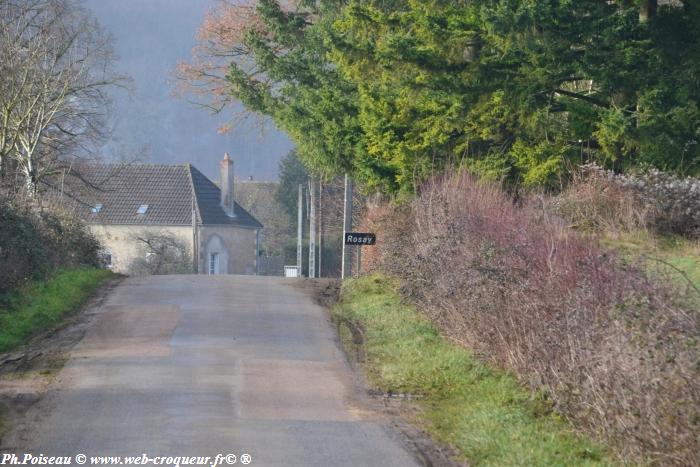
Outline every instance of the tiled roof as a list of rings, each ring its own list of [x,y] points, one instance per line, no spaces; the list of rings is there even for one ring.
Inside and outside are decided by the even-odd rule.
[[[261,228],[261,224],[237,204],[235,208],[237,216],[231,219],[227,216],[220,204],[220,189],[199,171],[190,165],[102,164],[92,164],[79,167],[77,171],[79,179],[67,184],[66,192],[78,201],[79,211],[85,222],[99,224],[135,225],[192,225],[193,207],[197,218],[197,222],[206,225],[237,225],[242,227]],[[139,207],[148,205],[143,215],[138,213]],[[92,212],[97,204],[102,205],[98,212]]]
[[[220,197],[221,195],[219,187],[197,169],[192,166],[189,166],[192,182],[196,194],[197,206],[202,225],[237,225],[255,228],[263,228],[262,224],[237,203],[235,203],[235,217],[229,217],[220,205]]]

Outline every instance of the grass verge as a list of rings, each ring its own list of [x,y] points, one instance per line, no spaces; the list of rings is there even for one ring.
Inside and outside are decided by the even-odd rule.
[[[33,282],[22,288],[5,294],[0,297],[0,353],[13,350],[25,343],[33,336],[42,331],[55,326],[85,303],[106,280],[115,276],[111,271],[91,268],[81,268],[68,270],[59,270],[50,280]]]
[[[650,272],[668,276],[681,287],[690,285],[696,290],[700,290],[700,242],[671,236],[654,236],[645,231],[637,231],[632,233],[613,235],[601,235],[602,244],[621,253],[622,255],[633,259],[640,256],[646,258]]]
[[[411,394],[420,396],[417,422],[435,438],[456,448],[464,460],[476,465],[607,465],[614,463],[606,450],[576,434],[572,427],[552,413],[546,400],[532,396],[513,376],[484,364],[467,350],[444,339],[430,323],[414,309],[401,302],[394,283],[385,277],[375,275],[349,281],[344,284],[340,301],[332,310],[333,318],[339,326],[341,339],[351,355],[357,356],[358,332],[362,334],[363,364],[369,383],[380,391],[393,394]]]

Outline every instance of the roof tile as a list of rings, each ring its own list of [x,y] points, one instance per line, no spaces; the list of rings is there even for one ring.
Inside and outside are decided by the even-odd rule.
[[[77,168],[78,178],[68,185],[66,192],[78,201],[80,213],[87,223],[130,225],[192,225],[192,208],[196,209],[197,221],[205,225],[233,225],[251,228],[262,228],[262,224],[236,203],[235,208],[236,217],[227,216],[220,204],[220,190],[214,183],[198,170],[190,165],[110,164],[90,164]],[[138,214],[138,210],[141,205],[149,205],[144,214]],[[92,208],[97,204],[103,204],[98,213],[93,213]],[[193,196],[196,202],[193,207]]]

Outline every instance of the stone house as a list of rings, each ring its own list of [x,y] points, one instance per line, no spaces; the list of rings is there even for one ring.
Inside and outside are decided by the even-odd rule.
[[[192,272],[202,274],[256,274],[258,269],[259,234],[263,226],[234,200],[234,178],[233,161],[226,153],[221,163],[221,180],[218,186],[192,165],[110,164],[89,164],[75,170],[81,183],[72,183],[76,188],[68,194],[78,202],[78,212],[105,247],[105,262],[116,272],[128,272],[133,261],[144,253],[138,239],[149,236],[166,235],[185,245],[191,258]]]

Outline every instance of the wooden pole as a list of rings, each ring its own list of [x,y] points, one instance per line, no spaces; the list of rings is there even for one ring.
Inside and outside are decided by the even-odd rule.
[[[352,260],[349,248],[345,243],[345,233],[352,231],[353,185],[352,181],[346,173],[345,178],[344,205],[344,220],[342,246],[342,268],[341,277],[344,279],[351,276],[351,266]]]
[[[302,249],[303,227],[303,185],[299,183],[298,190],[298,229],[297,252],[297,259],[298,277],[302,277]]]
[[[322,269],[323,235],[323,184],[321,179],[319,179],[319,189],[318,212],[318,278],[322,277]]]
[[[308,278],[316,278],[315,260],[316,252],[315,253],[316,245],[316,197],[315,182],[313,178],[309,178],[309,203],[310,207],[309,218],[310,231],[309,232],[309,267]]]

